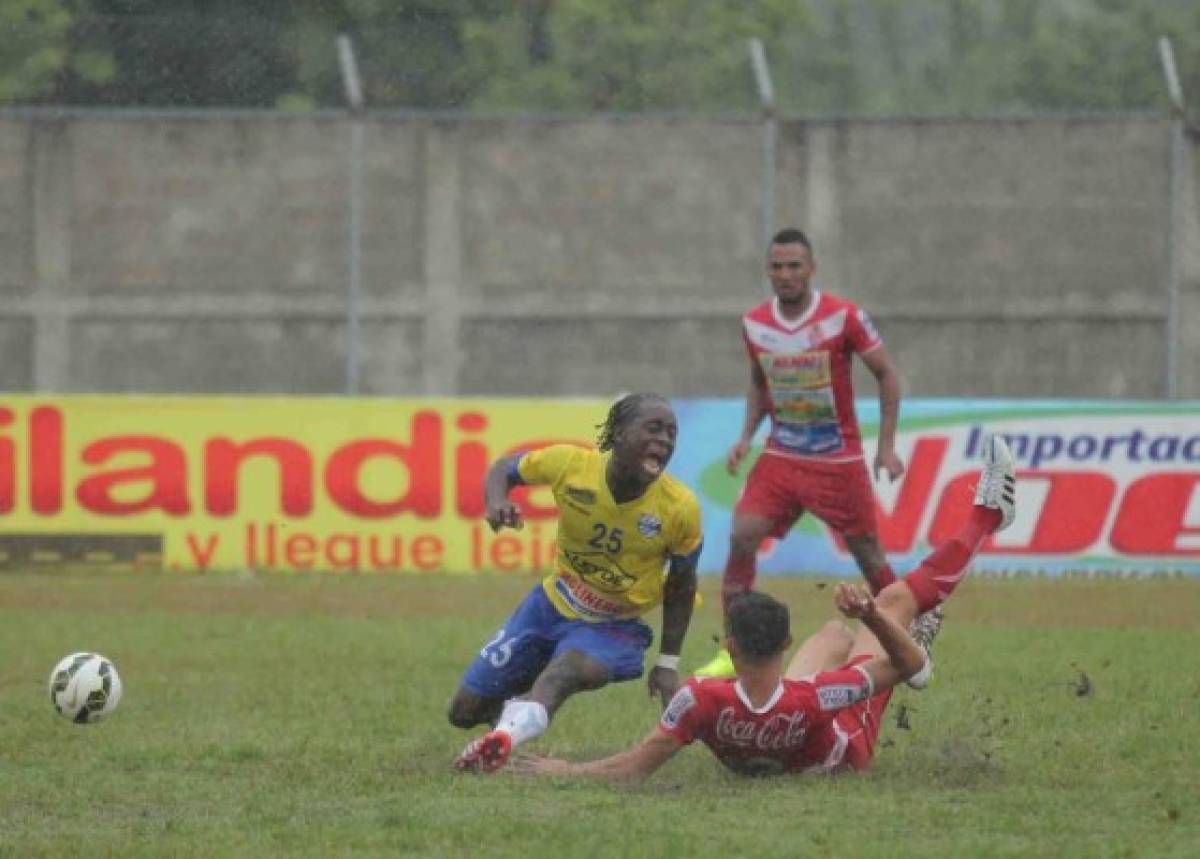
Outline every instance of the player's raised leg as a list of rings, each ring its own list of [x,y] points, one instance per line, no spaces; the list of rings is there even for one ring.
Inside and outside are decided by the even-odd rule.
[[[1009,526],[1015,518],[1015,496],[1016,482],[1015,467],[1009,447],[999,435],[993,435],[984,444],[984,463],[977,486],[972,510],[967,522],[953,538],[933,552],[917,569],[903,578],[917,598],[919,612],[929,611],[947,599],[965,575],[967,567],[987,537]]]
[[[807,638],[793,656],[786,670],[786,678],[796,680],[806,678],[821,671],[831,670],[845,663],[849,657],[854,638],[854,631],[842,620],[830,620],[820,630]]]
[[[888,561],[875,531],[856,535],[844,534],[844,539],[873,595],[878,595],[888,586],[896,582],[897,578]],[[932,674],[931,649],[933,640],[940,630],[944,615],[939,605],[927,613],[918,615],[909,627],[910,634],[926,652],[928,671],[907,681],[909,686],[918,690],[925,689]]]
[[[995,532],[1002,531],[1011,525],[1015,518],[1016,482],[1015,464],[1010,450],[1006,442],[1001,436],[993,434],[985,441],[983,454],[984,464],[976,489],[974,505],[997,511],[1000,515],[999,523],[994,528]]]
[[[941,606],[965,576],[969,564],[988,536],[1009,526],[1015,517],[1015,465],[1007,445],[1001,437],[993,435],[984,444],[984,461],[969,520],[952,539],[936,550],[913,571],[880,593],[877,601],[881,611],[906,629],[918,618]],[[853,654],[881,652],[870,631],[862,629],[852,649]]]

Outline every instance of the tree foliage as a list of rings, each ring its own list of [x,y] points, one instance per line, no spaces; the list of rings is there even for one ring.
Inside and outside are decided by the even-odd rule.
[[[588,0],[540,0],[497,18],[474,17],[464,28],[471,75],[476,84],[471,102],[474,106],[504,110],[647,110],[734,110],[753,106],[757,100],[746,41],[753,36],[774,44],[779,34],[804,28],[807,19],[796,0],[745,0],[739,4],[718,0]]]
[[[1200,3],[1190,0],[607,0],[260,0],[252,4],[234,0],[0,0],[0,103],[186,106],[257,106],[305,109],[340,105],[342,88],[333,40],[339,32],[354,37],[369,104],[375,107],[448,108],[493,112],[677,110],[695,112],[747,111],[758,105],[746,39],[760,37],[766,48],[781,108],[788,113],[857,115],[986,113],[1040,110],[1162,109],[1167,101],[1156,41],[1170,35],[1194,115],[1200,108]]]
[[[6,0],[0,7],[0,104],[32,100],[38,96],[54,96],[65,76],[75,76],[82,80],[102,81],[113,74],[112,58],[106,54],[72,50],[70,37],[73,22],[81,11],[81,4],[63,0]]]

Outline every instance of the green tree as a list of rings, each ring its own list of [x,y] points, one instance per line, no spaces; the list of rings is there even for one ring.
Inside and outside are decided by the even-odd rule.
[[[290,60],[283,52],[283,35],[291,21],[291,3],[286,0],[258,0],[251,8],[237,0],[89,0],[76,13],[69,39],[70,51],[112,57],[113,72],[102,78],[77,74],[74,69],[68,69],[58,89],[56,101],[106,105],[196,107],[215,106],[273,106],[278,94],[290,87],[294,76]]]
[[[111,79],[115,68],[111,56],[102,51],[75,49],[71,40],[72,26],[82,4],[71,0],[7,0],[0,7],[0,73],[0,103],[26,103],[53,100],[67,77],[98,83]]]
[[[1025,52],[1012,88],[1017,102],[1031,107],[1065,109],[1145,109],[1165,106],[1166,90],[1157,45],[1160,35],[1170,36],[1193,109],[1200,108],[1200,5],[1164,2],[1119,3],[1094,0],[1081,10],[1063,6],[1045,12]]]
[[[1193,115],[1200,113],[1200,3],[1191,0],[563,0],[162,0],[1,0],[0,16],[0,102],[168,106],[252,106],[309,109],[343,103],[334,37],[347,32],[355,43],[370,107],[450,108],[511,112],[616,110],[755,111],[759,104],[745,40],[755,35],[765,42],[781,110],[799,115],[979,114],[1037,110],[1158,109],[1167,103],[1156,44],[1160,35],[1171,35]]]
[[[811,0],[816,13],[812,41],[782,60],[791,65],[789,79],[816,82],[794,93],[783,86],[785,104],[800,112],[834,112],[865,115],[986,113],[1040,110],[1153,109],[1165,106],[1166,94],[1156,43],[1161,35],[1171,36],[1190,103],[1200,109],[1200,5],[1191,0],[975,0]],[[845,77],[840,87],[821,83]]]
[[[343,33],[352,37],[368,104],[375,107],[462,108],[471,97],[472,81],[464,65],[466,61],[463,34],[466,20],[487,20],[513,5],[499,0],[421,0],[399,3],[388,0],[307,0],[294,4],[296,12],[291,30],[285,38],[295,65],[295,87],[286,100],[292,105],[342,105],[342,84],[335,47],[336,35]]]
[[[476,15],[464,24],[468,79],[473,89],[470,106],[483,110],[620,111],[655,110],[730,110],[754,108],[758,103],[747,46],[748,37],[761,37],[774,54],[785,34],[803,30],[806,22],[804,3],[793,0],[560,0],[519,3],[510,13],[486,18]]]

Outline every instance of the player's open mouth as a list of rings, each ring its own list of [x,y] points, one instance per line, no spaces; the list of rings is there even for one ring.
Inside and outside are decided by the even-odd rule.
[[[647,451],[642,460],[642,465],[644,472],[653,477],[656,477],[662,473],[665,468],[666,463],[670,456],[670,452],[658,451]]]

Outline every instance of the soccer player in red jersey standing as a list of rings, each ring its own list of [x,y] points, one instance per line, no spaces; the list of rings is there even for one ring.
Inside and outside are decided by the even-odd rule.
[[[741,324],[751,370],[744,425],[727,458],[727,470],[735,475],[763,418],[769,416],[772,424],[765,449],[753,467],[736,506],[722,588],[723,601],[755,586],[757,553],[765,537],[782,538],[806,510],[842,535],[874,595],[896,580],[878,538],[875,504],[855,411],[852,384],[852,358],[857,354],[878,381],[880,408],[879,434],[873,469],[876,479],[884,471],[892,482],[903,474],[905,466],[894,450],[901,391],[900,378],[882,340],[865,311],[849,301],[816,289],[812,280],[816,268],[810,242],[802,231],[788,228],[774,235],[768,254],[768,273],[775,296],[746,312]],[[696,673],[711,676],[731,676],[733,666],[724,650]]]
[[[640,779],[652,774],[683,746],[699,739],[726,767],[743,774],[859,771],[871,764],[883,713],[895,685],[928,670],[928,654],[906,631],[918,613],[927,612],[947,600],[964,576],[971,559],[988,536],[1008,526],[1015,518],[1015,473],[1012,458],[1003,440],[994,436],[985,447],[985,461],[970,517],[956,537],[937,549],[915,570],[873,596],[861,586],[838,585],[834,602],[845,617],[862,621],[855,635],[840,621],[831,622],[803,644],[784,673],[784,655],[791,642],[788,611],[782,603],[761,592],[740,593],[731,599],[726,621],[727,642],[737,670],[735,679],[693,677],[675,694],[654,730],[634,747],[604,759],[578,763],[552,758],[531,758],[518,761],[515,769],[531,774],[593,777],[613,780]]]

